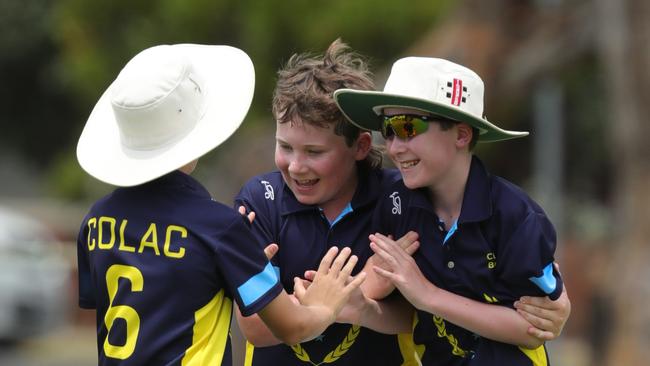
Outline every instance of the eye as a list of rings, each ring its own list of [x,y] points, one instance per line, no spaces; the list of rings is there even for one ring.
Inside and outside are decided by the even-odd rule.
[[[307,150],[307,152],[308,154],[316,156],[322,154],[323,152],[319,150],[316,150],[311,149]]]
[[[277,144],[280,150],[281,149],[283,151],[292,151],[292,147],[290,145],[282,143],[279,143]]]

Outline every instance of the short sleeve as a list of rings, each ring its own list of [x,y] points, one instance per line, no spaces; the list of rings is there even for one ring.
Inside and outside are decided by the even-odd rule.
[[[498,261],[502,280],[523,291],[522,295],[541,296],[548,296],[553,300],[557,299],[562,291],[563,283],[560,275],[553,265],[556,246],[556,233],[551,223],[543,213],[535,212],[529,212],[516,228],[511,236],[499,250],[499,256]]]
[[[229,289],[233,295],[243,315],[247,316],[257,312],[264,307],[283,290],[275,271],[263,252],[263,247],[257,242],[250,229],[247,219],[242,216],[234,219],[230,226],[221,233],[217,239],[217,262]]]
[[[251,225],[251,231],[256,243],[264,248],[271,243],[280,244],[276,233],[274,219],[277,215],[272,212],[269,207],[268,200],[274,201],[278,198],[272,186],[264,186],[269,188],[264,192],[260,189],[256,189],[255,184],[263,184],[255,180],[251,180],[245,185],[235,198],[234,203],[234,208],[237,209],[242,205],[246,208],[247,212],[255,212],[255,219]],[[276,263],[277,258],[273,258],[271,262]]]

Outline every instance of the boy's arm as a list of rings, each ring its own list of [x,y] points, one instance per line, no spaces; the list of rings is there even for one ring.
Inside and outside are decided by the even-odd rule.
[[[257,314],[253,314],[249,316],[244,317],[238,307],[235,307],[235,314],[240,330],[247,341],[258,347],[272,346],[283,343],[280,339],[276,338],[271,331]],[[269,260],[276,254],[279,249],[278,245],[274,243],[267,246],[264,250],[265,255]],[[252,223],[255,217],[254,211],[247,214],[244,207],[240,206],[238,210],[242,215],[246,215],[251,223]],[[298,305],[297,299],[291,295],[288,296]]]
[[[535,348],[541,345],[543,341],[527,333],[530,324],[514,310],[503,306],[496,306],[472,300],[437,287],[424,277],[412,257],[399,247],[391,243],[391,239],[379,234],[371,236],[371,248],[386,262],[388,269],[374,268],[377,273],[391,281],[400,291],[405,298],[418,309],[438,315],[455,324],[486,338],[528,348]]]
[[[299,278],[295,280],[295,293],[301,304],[295,304],[284,291],[283,291],[257,314],[267,324],[273,335],[287,344],[294,344],[315,338],[333,323],[354,290],[358,288],[365,278],[364,272],[352,278],[351,273],[357,261],[357,256],[350,256],[351,252],[350,248],[344,248],[337,256],[338,248],[332,247],[322,259],[317,273],[312,284],[306,289]]]
[[[339,323],[356,324],[376,331],[381,333],[390,334],[411,333],[414,313],[414,308],[402,295],[395,291],[389,296],[381,300],[374,300],[367,297],[360,288],[353,291],[349,299],[335,320]],[[315,271],[305,271],[305,282],[311,281],[315,275]]]
[[[564,326],[571,312],[571,305],[566,288],[566,284],[564,284],[562,292],[558,299],[552,300],[547,297],[538,297],[524,296],[514,303],[516,309],[531,325],[528,330],[528,333],[540,339],[547,341],[557,338],[561,333]],[[556,262],[555,266],[559,273],[559,267]]]
[[[386,269],[386,265],[383,259],[375,253],[367,261],[362,271],[367,273],[366,279],[361,286],[364,295],[370,299],[374,299],[378,300],[386,297],[394,290],[395,286],[387,279],[374,272],[373,267],[377,267]],[[402,248],[405,249],[408,254],[411,255],[419,248],[418,235],[415,231],[409,231],[409,232],[395,242]]]

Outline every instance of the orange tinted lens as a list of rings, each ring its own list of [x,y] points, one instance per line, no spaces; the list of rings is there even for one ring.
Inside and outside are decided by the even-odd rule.
[[[412,138],[428,130],[428,124],[426,117],[409,115],[395,115],[393,116],[385,116],[382,126],[382,134],[385,139],[390,138],[395,135],[402,139]]]

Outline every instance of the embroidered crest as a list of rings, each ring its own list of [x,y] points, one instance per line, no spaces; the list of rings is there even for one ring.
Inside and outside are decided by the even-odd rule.
[[[273,188],[269,182],[264,180],[261,181],[261,182],[264,186],[266,191],[264,195],[267,200],[274,200],[274,192]]]
[[[333,350],[329,352],[321,362],[315,363],[310,357],[306,350],[299,344],[290,346],[294,352],[295,356],[302,361],[313,365],[317,365],[334,363],[342,357],[353,345],[360,333],[360,325],[352,325],[348,333],[341,343]]]
[[[394,191],[389,197],[393,199],[392,200],[393,207],[391,211],[393,215],[401,215],[401,199],[397,191]]]

